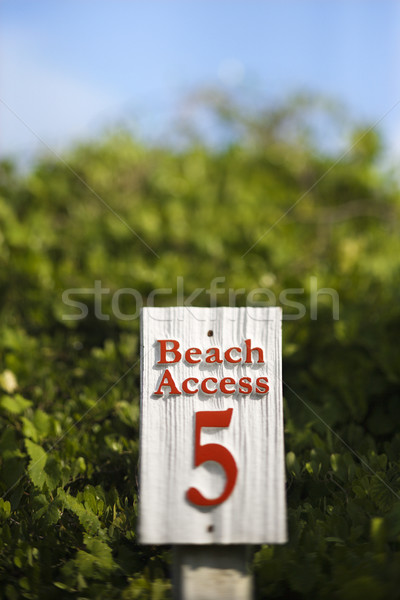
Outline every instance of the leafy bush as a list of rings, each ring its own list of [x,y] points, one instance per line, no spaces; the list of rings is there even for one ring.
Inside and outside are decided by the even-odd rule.
[[[346,155],[321,150],[305,125],[307,106],[298,102],[279,111],[242,112],[226,100],[215,107],[230,142],[220,147],[206,145],[195,136],[180,148],[147,145],[122,132],[76,148],[64,156],[64,163],[45,156],[24,176],[10,162],[2,161],[0,188],[0,424],[0,598],[156,599],[170,596],[169,548],[138,546],[136,534],[139,407],[138,319],[115,318],[110,301],[120,288],[138,289],[145,303],[154,288],[172,288],[172,294],[158,297],[159,303],[172,304],[183,285],[186,298],[197,288],[205,288],[193,304],[207,305],[209,284],[214,277],[225,277],[226,291],[217,297],[220,305],[229,303],[228,287],[238,291],[236,305],[244,304],[247,292],[266,287],[278,297],[285,288],[304,288],[305,316],[284,322],[285,423],[290,542],[283,546],[256,548],[254,563],[257,598],[397,599],[400,580],[399,380],[400,366],[396,350],[400,331],[399,192],[395,179],[380,166],[380,139],[373,130],[348,132],[357,142]],[[108,292],[102,296],[102,318],[97,318],[94,297],[83,292],[74,297],[88,306],[88,316],[80,321],[62,318],[78,312],[63,302],[63,291],[72,288],[93,288],[97,280]],[[328,297],[320,295],[317,319],[311,318],[310,277],[317,277],[319,288],[333,287],[340,296],[340,320],[334,320]],[[120,311],[133,315],[138,307],[134,296],[120,296]]]

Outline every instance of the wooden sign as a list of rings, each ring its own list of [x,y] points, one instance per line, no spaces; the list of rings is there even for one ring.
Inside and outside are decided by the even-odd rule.
[[[169,307],[170,308],[143,308],[141,328],[141,363],[142,367],[140,461],[140,541],[147,544],[239,544],[282,543],[287,541],[281,365],[281,308],[215,308]]]

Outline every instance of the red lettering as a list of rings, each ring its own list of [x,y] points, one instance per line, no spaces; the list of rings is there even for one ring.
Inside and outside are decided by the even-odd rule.
[[[251,353],[255,351],[259,352],[258,353],[258,359],[257,363],[260,364],[264,363],[264,361],[263,352],[261,348],[257,347],[253,348],[251,347],[252,343],[250,339],[246,339],[248,340],[245,340],[246,350],[246,358],[245,363],[247,364],[251,364],[252,362],[252,358]]]
[[[235,350],[236,352],[241,353],[241,348],[237,347],[233,347],[226,350],[225,355],[225,360],[230,363],[239,363],[241,362],[241,358],[240,357],[236,360],[233,359],[231,355],[231,352]]]
[[[164,387],[169,387],[171,390],[170,394],[173,395],[181,395],[181,393],[177,387],[176,386],[172,376],[169,370],[167,369],[166,369],[158,388],[156,392],[154,392],[154,395],[163,395],[163,392],[160,390]]]
[[[171,364],[179,362],[182,358],[182,354],[178,350],[180,345],[178,341],[174,340],[157,340],[160,345],[160,361],[156,364]],[[173,360],[167,360],[167,354],[171,353],[175,356]],[[172,348],[167,349],[167,343],[172,343]]]
[[[235,381],[234,379],[229,377],[226,377],[221,380],[220,385],[220,389],[222,393],[227,394],[233,394],[235,391],[235,389],[231,390],[227,389],[226,385],[235,385]]]
[[[204,379],[201,384],[201,389],[204,393],[209,395],[214,394],[217,392],[217,389],[213,390],[211,390],[207,387],[206,382],[211,381],[214,383],[217,383],[217,379],[213,377],[209,377],[209,378]]]
[[[189,348],[185,353],[185,360],[190,364],[196,364],[201,362],[201,359],[195,360],[191,357],[201,355],[201,350],[197,348]]]
[[[242,394],[247,395],[251,393],[252,389],[251,378],[247,377],[241,377],[239,381],[239,393]]]
[[[268,393],[269,390],[268,379],[267,377],[261,377],[256,379],[256,393],[260,394],[264,394]]]
[[[221,360],[220,356],[220,352],[218,348],[212,347],[213,348],[209,348],[206,352],[206,357],[205,362],[210,364],[214,363],[217,363],[222,364],[223,361]]]
[[[232,415],[233,409],[231,408],[224,411],[200,411],[195,414],[195,456],[194,465],[197,467],[208,461],[213,461],[219,463],[224,470],[226,475],[226,480],[225,489],[219,497],[210,499],[204,497],[198,489],[192,487],[186,491],[186,498],[192,503],[198,506],[213,506],[221,504],[229,497],[235,486],[238,471],[236,462],[231,453],[223,446],[219,444],[200,444],[201,431],[203,427],[208,427],[225,428],[229,427]]]
[[[191,381],[195,384],[198,384],[199,382],[200,381],[196,378],[191,378],[193,377],[185,379],[182,384],[182,388],[183,392],[189,395],[192,395],[197,393],[198,392],[198,388],[194,390],[191,391],[188,386],[188,382]]]

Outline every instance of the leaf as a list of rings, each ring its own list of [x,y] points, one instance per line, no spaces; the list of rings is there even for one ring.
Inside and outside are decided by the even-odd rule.
[[[32,405],[31,401],[27,400],[17,393],[15,396],[2,396],[0,400],[0,408],[1,408],[13,414],[17,415],[23,413],[26,409]]]
[[[343,482],[347,481],[348,471],[343,458],[342,454],[331,454],[330,459],[331,465],[334,472],[337,477]]]
[[[0,521],[4,521],[8,519],[11,514],[11,506],[10,502],[5,500],[2,498],[0,498]]]
[[[56,581],[55,583],[54,581],[54,586],[55,586],[60,589],[68,591],[73,591],[70,587],[62,582]]]
[[[26,449],[30,457],[30,461],[28,469],[28,474],[34,485],[42,489],[46,480],[45,466],[47,457],[45,452],[42,447],[29,440],[25,440]]]
[[[377,472],[372,479],[370,485],[370,496],[380,510],[387,511],[391,508],[396,500],[396,490],[393,490],[392,485],[391,485],[385,481],[386,475],[384,472]]]
[[[346,544],[345,543],[343,539],[338,537],[334,537],[330,536],[332,537],[327,537],[326,536],[325,541],[330,542],[336,543],[342,545]]]
[[[28,469],[28,473],[34,485],[41,489],[46,485],[50,491],[54,490],[61,481],[61,470],[58,461],[54,456],[48,455],[42,447],[29,440],[25,440],[26,447],[31,460],[30,461]]]
[[[49,503],[46,498],[46,504],[35,513],[34,518],[36,520],[42,519],[45,527],[51,526],[57,523],[62,515],[62,511],[59,504],[55,500]]]
[[[84,535],[84,541],[86,546],[88,550],[97,560],[99,564],[102,568],[109,569],[113,568],[112,552],[111,548],[104,542],[96,538],[90,537],[92,536]]]
[[[46,460],[45,469],[44,467],[45,472],[46,480],[47,485],[50,491],[54,490],[61,482],[61,468],[58,460],[52,455],[48,455]]]
[[[298,461],[294,452],[291,451],[286,454],[286,462],[287,468],[290,473],[296,477],[299,477],[301,473],[301,469]]]
[[[88,486],[84,491],[84,499],[85,507],[89,510],[95,514],[97,514],[97,504],[95,495],[95,491],[92,487],[92,489]]]
[[[376,517],[371,519],[370,534],[371,538],[374,543],[376,547],[378,552],[381,552],[385,543],[386,535],[385,520],[381,517]]]
[[[60,487],[57,491],[58,498],[62,501],[64,507],[72,512],[78,517],[79,521],[83,526],[87,532],[92,534],[96,533],[100,530],[101,526],[98,517],[84,507],[84,505],[78,501],[75,497],[67,493]]]
[[[32,421],[24,416],[21,417],[22,427],[23,433],[25,437],[29,438],[35,442],[37,442],[39,438],[37,430]]]
[[[17,379],[12,371],[6,368],[0,375],[0,387],[9,394],[13,394],[18,387]]]
[[[35,427],[41,439],[48,436],[50,434],[52,425],[52,420],[50,416],[43,411],[39,409],[37,409],[34,414],[33,421]]]
[[[78,568],[80,574],[86,577],[92,577],[96,579],[102,579],[106,577],[109,571],[113,569],[115,565],[112,556],[111,548],[104,542],[96,538],[95,539],[85,534],[84,539],[87,551],[79,550],[74,561]]]

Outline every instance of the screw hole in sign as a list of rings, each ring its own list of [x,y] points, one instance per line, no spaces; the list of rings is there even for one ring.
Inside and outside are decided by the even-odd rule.
[[[195,416],[195,443],[194,466],[197,467],[208,461],[218,462],[225,471],[226,479],[225,488],[219,497],[211,499],[205,498],[197,489],[192,487],[187,490],[186,495],[187,500],[193,504],[199,506],[215,506],[223,503],[232,493],[236,482],[238,470],[235,460],[230,452],[223,446],[215,443],[202,445],[200,444],[201,428],[206,427],[225,428],[229,427],[232,417],[233,409],[231,408],[224,411],[198,411]]]

